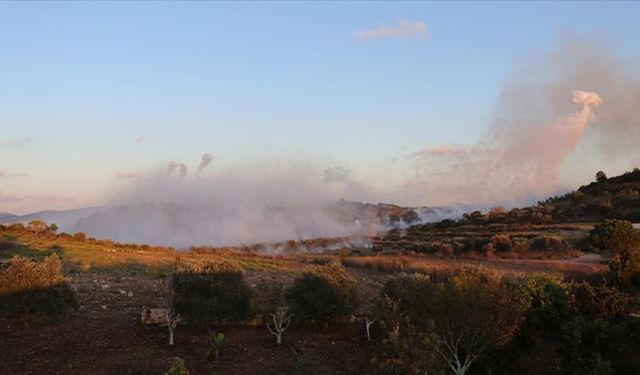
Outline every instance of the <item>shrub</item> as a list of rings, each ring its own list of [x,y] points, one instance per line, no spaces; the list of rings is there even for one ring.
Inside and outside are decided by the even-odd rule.
[[[526,318],[522,328],[519,333],[519,337],[527,341],[537,332],[541,330],[549,332],[557,332],[565,321],[571,319],[574,315],[568,286],[562,281],[560,277],[550,274],[542,273],[527,274],[522,280],[522,285],[532,301],[529,309],[526,313]]]
[[[0,310],[23,315],[36,315],[46,320],[58,317],[70,308],[77,306],[75,295],[62,272],[62,262],[56,254],[44,258],[39,264],[25,257],[16,256],[12,258],[7,268],[0,272]]]
[[[640,289],[640,236],[639,232],[635,230],[630,222],[622,220],[611,219],[597,225],[590,233],[590,240],[593,245],[602,249],[610,249],[613,254],[613,259],[610,263],[609,281],[615,286],[625,289]]]
[[[166,373],[166,375],[189,375],[190,373],[188,369],[186,367],[183,360],[177,357],[173,359],[172,364],[170,368]]]
[[[597,287],[583,281],[579,283],[574,283],[571,287],[571,303],[579,314],[589,319],[619,320],[630,312],[631,304],[629,296],[614,288],[603,286]]]
[[[534,238],[531,243],[530,248],[531,250],[544,251],[552,250],[557,251],[563,251],[568,249],[567,243],[561,237],[553,235],[542,235]]]
[[[380,305],[384,307],[388,300],[394,301],[403,320],[408,318],[408,323],[403,326],[408,340],[411,336],[412,326],[427,337],[427,341],[413,340],[409,346],[393,343],[394,335],[393,329],[402,329],[403,325],[383,314],[382,318],[387,330],[389,342],[393,344],[390,348],[404,348],[409,351],[422,350],[433,353],[434,337],[438,337],[436,348],[437,357],[441,363],[429,363],[432,367],[445,366],[457,374],[465,374],[472,364],[490,350],[499,348],[509,343],[515,335],[525,318],[525,313],[530,305],[530,298],[522,286],[494,271],[486,269],[466,269],[458,272],[443,282],[430,282],[423,277],[415,277],[391,281],[383,289]],[[396,359],[401,359],[403,355],[412,356],[409,352],[396,353]],[[417,371],[425,371],[424,367]]]
[[[493,246],[497,252],[507,252],[512,250],[513,246],[513,244],[509,235],[505,234],[499,234],[492,237],[491,242]]]
[[[234,263],[224,262],[206,264],[200,267],[188,266],[178,266],[172,278],[173,302],[176,312],[182,316],[188,324],[210,324],[214,322],[231,321],[240,321],[248,319],[251,313],[251,303],[252,291],[245,281],[242,269]]]
[[[209,346],[207,352],[207,360],[213,362],[217,362],[221,356],[225,338],[224,334],[220,332],[216,333],[215,332],[211,332],[208,338]]]
[[[566,373],[576,375],[632,374],[637,372],[638,361],[635,353],[636,349],[630,334],[631,330],[627,323],[616,324],[600,319],[593,320],[579,317],[565,325],[562,331],[562,339],[561,352]]]
[[[418,273],[409,275],[405,274],[392,278],[385,283],[381,291],[381,298],[378,302],[379,315],[384,316],[388,314],[385,311],[389,306],[387,298],[397,303],[397,308],[404,315],[413,321],[418,321],[428,313],[428,306],[431,301],[427,289],[432,286],[431,279],[429,276]]]
[[[426,319],[418,328],[414,323],[415,320],[410,318],[408,314],[403,313],[398,301],[383,294],[378,303],[378,313],[386,335],[382,342],[383,351],[380,357],[375,359],[383,371],[390,373],[426,374],[440,374],[444,372],[443,365],[439,357],[438,351],[440,344],[440,339],[436,333],[434,322]]]
[[[596,247],[603,249],[608,249],[614,252],[621,252],[635,246],[638,240],[638,234],[630,222],[623,220],[609,219],[595,226],[593,230],[590,231],[590,242]]]
[[[330,263],[321,267],[305,271],[301,277],[296,278],[293,285],[286,293],[286,297],[293,307],[296,321],[304,325],[313,324],[327,324],[334,319],[346,316],[356,304],[356,290],[352,279],[340,263]]]
[[[84,242],[86,239],[86,234],[83,232],[77,232],[73,234],[73,238],[78,241]]]

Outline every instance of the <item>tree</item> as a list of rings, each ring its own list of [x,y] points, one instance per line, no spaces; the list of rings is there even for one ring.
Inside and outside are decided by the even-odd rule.
[[[607,177],[605,173],[601,170],[597,172],[595,176],[597,182],[605,182],[607,181]]]
[[[175,304],[173,284],[173,278],[169,282],[167,287],[168,291],[168,307],[166,315],[167,325],[169,332],[169,345],[172,346],[174,345],[174,336],[177,325],[184,321],[182,317],[175,309]]]
[[[356,304],[356,291],[353,280],[340,263],[330,263],[321,267],[305,271],[301,277],[296,278],[292,287],[287,290],[286,297],[291,304],[296,315],[296,321],[303,324],[322,324],[326,328],[329,323],[336,318],[346,316]]]
[[[490,349],[500,348],[508,344],[515,335],[525,318],[524,314],[530,306],[530,299],[525,291],[518,285],[495,273],[482,270],[466,270],[454,276],[450,282],[441,284],[434,290],[433,316],[438,334],[442,340],[442,344],[438,351],[455,375],[464,375],[473,363]]]
[[[271,320],[267,319],[267,323],[266,323],[268,331],[276,337],[276,344],[280,345],[282,341],[282,335],[288,328],[290,324],[293,315],[289,313],[289,306],[281,306],[272,314],[270,314]]]
[[[412,276],[383,287],[383,302],[388,298],[395,302],[400,310],[400,317],[404,316],[409,322],[400,324],[401,318],[395,322],[383,319],[385,326],[396,327],[390,333],[389,339],[398,340],[396,333],[405,331],[409,341],[413,329],[421,334],[413,344],[401,345],[402,339],[395,347],[414,351],[419,348],[412,347],[426,338],[425,344],[434,345],[432,333],[436,335],[438,339],[435,351],[448,368],[456,375],[462,375],[468,372],[469,368],[488,351],[502,347],[509,343],[518,331],[532,300],[521,285],[493,271],[482,269],[466,269],[459,272],[442,282],[431,282],[424,276]],[[424,366],[422,372],[427,371]]]
[[[35,219],[37,220],[33,220],[28,223],[27,228],[32,231],[37,235],[39,235],[47,231],[48,230],[48,226],[47,225],[44,221]]]
[[[49,227],[48,229],[52,232],[54,233],[58,230],[58,226],[54,223],[52,223]]]
[[[607,219],[602,223],[595,226],[593,230],[590,231],[590,240],[591,244],[601,249],[608,249],[615,253],[625,251],[634,246],[638,241],[638,233],[630,222],[625,220],[611,219]]]
[[[188,324],[208,325],[216,322],[229,321],[242,321],[250,318],[252,291],[245,281],[243,269],[233,262],[217,262],[200,265],[179,265],[172,278],[173,299],[176,312],[180,314]]]
[[[590,232],[590,240],[593,245],[602,249],[608,249],[612,251],[613,255],[613,259],[610,263],[610,280],[614,285],[625,288],[636,287],[640,287],[640,235],[638,231],[634,229],[631,223],[627,221],[614,219],[608,219],[604,223],[596,225],[594,229]]]

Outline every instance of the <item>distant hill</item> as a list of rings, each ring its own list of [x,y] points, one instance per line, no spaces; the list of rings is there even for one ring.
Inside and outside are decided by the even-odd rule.
[[[54,223],[59,227],[60,231],[70,232],[74,232],[76,223],[82,218],[86,217],[100,210],[102,207],[88,207],[84,208],[67,210],[53,210],[41,211],[24,215],[17,215],[4,213],[0,213],[0,222],[5,224],[18,222],[25,223],[37,219],[42,220],[50,224]]]
[[[19,221],[20,217],[20,216],[2,212],[0,212],[0,223],[10,223],[14,222]]]

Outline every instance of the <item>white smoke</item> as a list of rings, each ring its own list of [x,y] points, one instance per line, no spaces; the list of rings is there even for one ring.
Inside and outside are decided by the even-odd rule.
[[[616,164],[628,168],[636,164],[640,153],[635,140],[640,139],[640,117],[633,103],[640,103],[640,81],[628,63],[619,58],[600,42],[569,37],[562,40],[557,50],[530,58],[529,63],[504,85],[487,132],[475,144],[431,146],[415,152],[410,156],[415,162],[416,179],[408,185],[415,196],[422,192],[426,204],[497,202],[512,206],[534,201],[587,182],[600,167],[585,163],[583,159],[606,161],[609,166]]]

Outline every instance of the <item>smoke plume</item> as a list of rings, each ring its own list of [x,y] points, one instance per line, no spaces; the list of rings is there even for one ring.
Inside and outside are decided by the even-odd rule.
[[[206,154],[203,154],[200,165],[198,166],[197,171],[198,174],[202,172],[212,161],[213,160],[213,156],[209,154],[205,153]]]
[[[629,64],[618,57],[601,43],[570,37],[562,39],[557,49],[546,55],[536,56],[503,86],[493,117],[486,133],[475,145],[448,145],[425,148],[412,154],[418,178],[411,184],[415,188],[422,186],[423,194],[430,200],[437,196],[439,205],[454,202],[503,202],[520,203],[544,197],[562,190],[561,178],[564,170],[581,170],[586,167],[580,161],[585,155],[611,163],[618,162],[630,168],[640,155],[640,149],[635,144],[640,137],[640,117],[633,103],[640,103],[640,82]],[[568,185],[575,186],[589,180],[564,180]],[[594,171],[589,171],[581,178],[590,178]],[[577,148],[582,143],[588,148],[582,150]],[[571,163],[573,153],[578,160]]]

